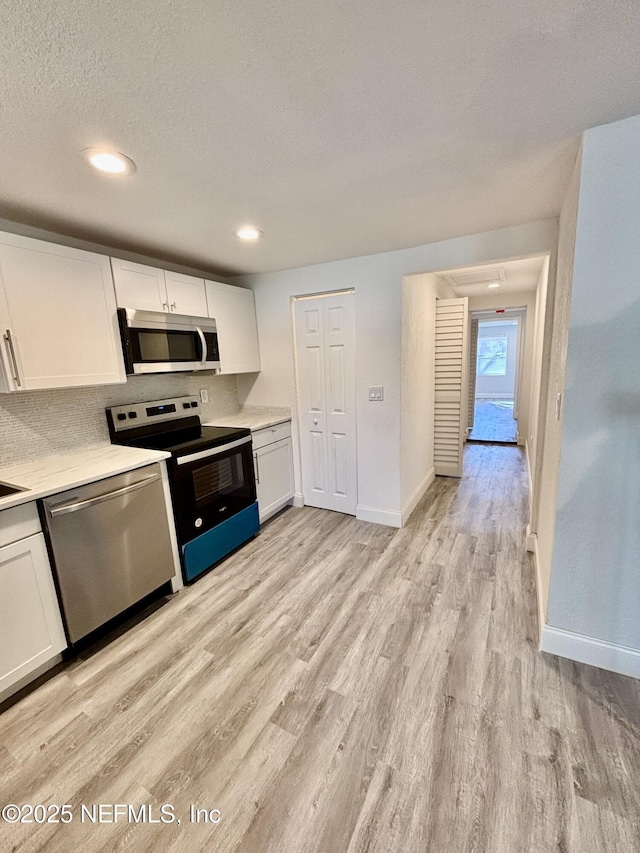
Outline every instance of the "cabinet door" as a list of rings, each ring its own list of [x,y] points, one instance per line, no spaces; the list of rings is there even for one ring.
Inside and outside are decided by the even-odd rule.
[[[170,312],[186,315],[208,317],[204,279],[168,271],[164,271],[167,295]]]
[[[154,311],[169,311],[164,273],[162,269],[123,260],[116,258],[111,258],[111,264],[112,268],[118,307]]]
[[[260,448],[254,452],[254,459],[260,520],[264,520],[287,503],[294,495],[292,455],[292,439],[288,438]]]
[[[40,533],[0,549],[0,696],[13,685],[55,658],[67,645],[43,535]]]
[[[7,391],[107,384],[126,381],[109,257],[9,234],[0,234],[0,327],[3,337],[0,347],[6,380],[3,390]]]
[[[216,320],[222,374],[234,374],[248,372],[259,372],[260,362],[254,293],[250,290],[207,280],[206,285],[208,316]]]

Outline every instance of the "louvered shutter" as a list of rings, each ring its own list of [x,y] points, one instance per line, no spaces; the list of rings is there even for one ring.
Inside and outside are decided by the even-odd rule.
[[[436,350],[435,395],[434,460],[436,474],[457,477],[462,476],[463,439],[467,424],[467,404],[468,390],[466,382],[468,374],[467,336],[468,302],[466,298],[436,300]]]

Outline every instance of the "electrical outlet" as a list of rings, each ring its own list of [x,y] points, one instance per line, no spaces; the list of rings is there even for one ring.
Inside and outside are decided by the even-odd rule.
[[[200,389],[200,397],[201,403],[205,404],[209,402],[209,399],[208,390],[204,389]]]
[[[369,401],[384,401],[384,386],[369,386]]]

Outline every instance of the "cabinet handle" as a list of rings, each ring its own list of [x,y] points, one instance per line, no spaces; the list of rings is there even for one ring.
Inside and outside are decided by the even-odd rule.
[[[169,305],[168,301],[166,301],[162,303],[162,307],[163,311],[169,311]]]
[[[8,328],[3,336],[7,348],[8,354],[12,364],[13,377],[15,382],[18,387],[22,386],[19,374],[18,366],[11,332]]]
[[[174,300],[171,304],[171,310],[173,311],[177,311],[177,306],[175,301]]]
[[[259,467],[258,458],[256,453],[254,453],[253,456],[254,460],[255,470],[256,484],[260,484],[259,471]]]

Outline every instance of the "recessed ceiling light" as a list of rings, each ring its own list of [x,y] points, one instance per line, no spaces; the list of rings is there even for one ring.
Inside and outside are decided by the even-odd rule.
[[[487,287],[491,289],[500,287],[500,283],[496,282],[494,282],[487,285]]]
[[[244,226],[236,230],[236,236],[240,239],[246,241],[255,241],[259,239],[263,236],[263,232],[259,229],[253,226]]]
[[[100,171],[114,175],[126,175],[131,174],[136,171],[136,165],[131,159],[120,153],[99,149],[86,149],[83,153],[92,167]]]

